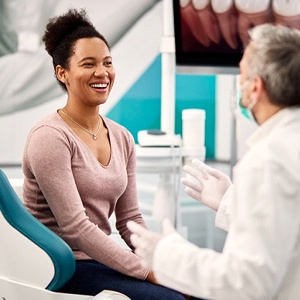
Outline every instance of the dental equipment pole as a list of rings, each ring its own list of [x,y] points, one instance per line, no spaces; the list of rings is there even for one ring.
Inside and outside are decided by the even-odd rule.
[[[175,40],[174,36],[173,13],[173,4],[172,0],[163,0],[163,32],[161,48],[162,76],[161,87],[161,130],[169,134],[175,134],[175,72]]]
[[[161,130],[170,135],[175,135],[175,44],[173,18],[173,5],[172,0],[163,0],[163,30],[161,46],[161,62],[162,66],[161,73],[162,78],[161,85]],[[178,170],[174,165],[172,169],[172,174],[163,172],[159,174],[159,181],[156,192],[154,196],[152,214],[162,220],[167,217],[168,217],[177,229],[179,225],[178,195],[176,193],[176,185],[173,179],[176,177]],[[174,159],[172,159],[172,163],[174,163]]]

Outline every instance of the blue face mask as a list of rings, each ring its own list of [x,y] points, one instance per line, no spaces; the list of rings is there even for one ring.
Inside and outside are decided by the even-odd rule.
[[[236,94],[238,106],[242,115],[246,117],[247,119],[251,120],[255,120],[252,111],[252,109],[256,103],[257,102],[253,99],[248,107],[244,107],[242,103],[242,91],[246,84],[248,84],[248,83],[250,79],[247,79],[237,90],[237,96]]]

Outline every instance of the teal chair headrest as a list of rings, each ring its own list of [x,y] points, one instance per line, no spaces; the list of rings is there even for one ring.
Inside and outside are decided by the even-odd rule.
[[[43,250],[50,258],[54,267],[54,277],[46,288],[49,290],[56,291],[70,279],[75,270],[75,261],[73,253],[69,246],[59,237],[40,222],[33,216],[29,212],[18,197],[3,171],[0,168],[0,210],[5,220],[14,228],[29,240]],[[0,229],[0,237],[1,235],[1,227]]]

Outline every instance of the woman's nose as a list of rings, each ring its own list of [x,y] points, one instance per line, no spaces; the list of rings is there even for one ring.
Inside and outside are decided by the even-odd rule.
[[[96,77],[103,76],[109,75],[108,74],[108,72],[106,68],[104,67],[99,67],[95,70],[94,74]]]

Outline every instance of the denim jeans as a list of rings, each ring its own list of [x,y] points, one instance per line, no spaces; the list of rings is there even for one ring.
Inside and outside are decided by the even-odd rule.
[[[70,280],[59,290],[59,292],[76,294],[95,295],[105,289],[117,291],[126,295],[133,300],[184,300],[185,298],[182,294],[169,288],[153,284],[147,281],[139,280],[129,276],[127,276],[104,265],[92,260],[76,261],[76,269],[74,274]],[[192,297],[189,299],[197,299]]]

